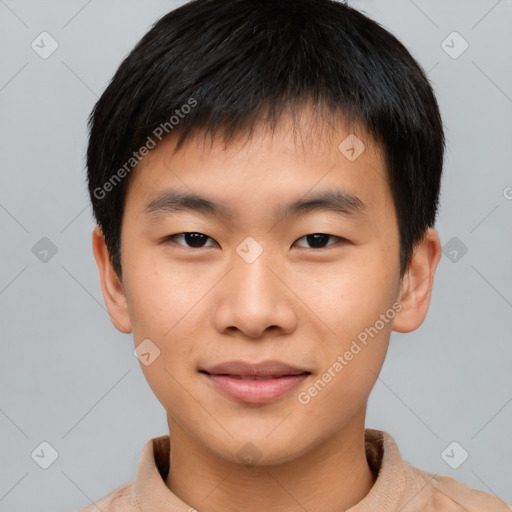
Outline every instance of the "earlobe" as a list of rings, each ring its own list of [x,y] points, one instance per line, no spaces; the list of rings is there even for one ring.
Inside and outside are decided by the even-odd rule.
[[[120,331],[124,333],[128,333],[132,332],[132,328],[125,294],[123,286],[112,266],[104,236],[100,226],[96,226],[92,234],[92,244],[94,256],[98,267],[102,291],[104,299],[109,315],[114,326]]]
[[[423,323],[429,308],[435,272],[441,256],[441,244],[437,232],[432,228],[428,228],[422,241],[416,245],[407,271],[402,280],[399,298],[402,308],[395,318],[393,324],[393,330],[397,332],[410,332],[415,330]]]

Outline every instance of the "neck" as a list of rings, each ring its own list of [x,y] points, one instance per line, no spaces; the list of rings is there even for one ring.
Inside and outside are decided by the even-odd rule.
[[[256,512],[263,510],[271,512],[305,512],[338,512],[347,510],[363,499],[374,484],[375,478],[367,462],[364,443],[364,410],[350,424],[307,452],[291,461],[281,464],[261,466],[250,466],[234,463],[218,456],[200,444],[179,426],[168,418],[170,430],[171,464],[166,480],[167,487],[184,502],[202,512],[222,512],[229,510]]]

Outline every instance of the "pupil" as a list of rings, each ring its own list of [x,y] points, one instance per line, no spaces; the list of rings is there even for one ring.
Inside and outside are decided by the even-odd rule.
[[[315,234],[307,235],[307,240],[311,247],[316,248],[324,247],[326,242],[329,235],[318,233],[319,234]]]
[[[200,233],[186,233],[185,235],[185,239],[188,245],[192,246],[193,247],[201,247],[204,245],[205,239],[204,241],[204,237],[205,236]]]

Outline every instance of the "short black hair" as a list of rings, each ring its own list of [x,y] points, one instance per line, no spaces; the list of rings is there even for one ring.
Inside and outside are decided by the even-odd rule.
[[[222,134],[227,143],[242,132],[251,134],[256,124],[263,122],[273,127],[286,109],[293,111],[306,103],[323,112],[324,122],[341,117],[362,127],[382,149],[398,221],[400,241],[400,277],[406,272],[415,245],[423,239],[427,228],[434,225],[437,212],[445,142],[441,117],[435,95],[425,72],[408,51],[389,31],[357,10],[334,0],[193,0],[170,12],[158,20],[123,61],[89,116],[89,141],[87,153],[88,185],[95,218],[103,231],[114,270],[121,277],[121,229],[126,191],[131,172],[146,153],[167,136],[176,136],[178,150],[194,133]]]

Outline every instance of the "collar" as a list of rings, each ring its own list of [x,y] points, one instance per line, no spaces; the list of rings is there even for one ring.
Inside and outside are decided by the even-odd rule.
[[[372,488],[365,498],[345,512],[390,512],[396,510],[402,501],[405,493],[407,476],[405,470],[406,464],[402,459],[394,439],[387,432],[371,429],[365,429],[365,447],[367,459],[370,467],[376,476],[376,480]],[[145,512],[182,512],[189,511],[190,507],[169,490],[165,482],[169,470],[170,454],[170,438],[168,434],[151,439],[147,442],[142,451],[136,476],[132,488],[132,502],[136,505],[138,510]]]

